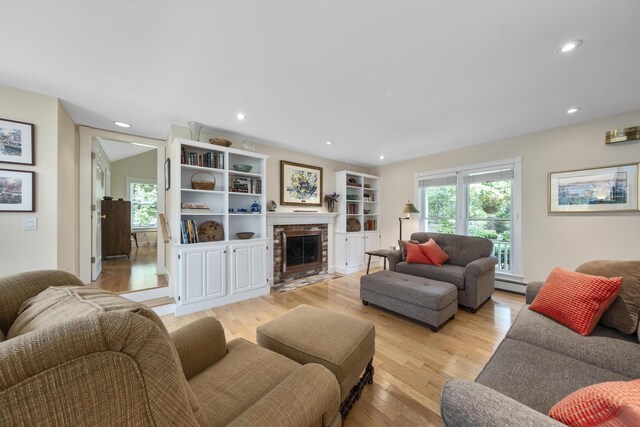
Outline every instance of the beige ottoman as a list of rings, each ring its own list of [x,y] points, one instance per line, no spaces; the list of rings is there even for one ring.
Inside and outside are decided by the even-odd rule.
[[[300,305],[284,315],[257,328],[257,344],[303,364],[310,363],[318,363],[329,369],[335,376],[340,384],[342,405],[340,409],[343,419],[347,415],[353,404],[359,397],[365,384],[373,383],[373,372],[372,359],[375,352],[375,328],[373,323],[306,305]]]

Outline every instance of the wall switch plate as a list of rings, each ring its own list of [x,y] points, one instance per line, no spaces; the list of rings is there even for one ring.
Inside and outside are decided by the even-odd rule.
[[[37,230],[37,217],[25,217],[23,220],[23,224],[24,230]]]

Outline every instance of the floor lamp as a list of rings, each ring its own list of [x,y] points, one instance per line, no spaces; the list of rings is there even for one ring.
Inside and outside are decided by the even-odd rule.
[[[400,216],[399,219],[400,228],[399,236],[399,240],[402,240],[402,221],[410,218],[410,214],[415,213],[419,213],[419,212],[413,204],[409,201],[408,201],[400,212],[401,215],[406,213],[406,216]]]

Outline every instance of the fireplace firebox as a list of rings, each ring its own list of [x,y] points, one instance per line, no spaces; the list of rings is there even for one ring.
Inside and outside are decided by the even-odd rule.
[[[282,231],[282,275],[286,276],[293,273],[314,269],[322,266],[322,230],[298,230],[294,231]]]

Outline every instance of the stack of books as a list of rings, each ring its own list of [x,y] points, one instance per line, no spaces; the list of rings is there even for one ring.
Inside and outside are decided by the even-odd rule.
[[[207,153],[201,153],[193,151],[188,151],[185,147],[181,147],[181,162],[182,164],[220,169],[224,169],[224,153],[211,152]]]
[[[364,231],[373,231],[377,230],[377,220],[371,219],[370,220],[366,220],[364,223]]]
[[[350,214],[358,214],[358,204],[348,203],[347,204],[347,213]]]
[[[188,243],[197,243],[199,242],[197,233],[197,229],[196,224],[194,220],[182,220],[181,223],[181,232],[182,240],[181,238],[183,244]]]
[[[261,179],[251,178],[237,177],[233,177],[232,182],[230,188],[230,192],[260,194],[262,193],[262,183]]]
[[[210,213],[212,212],[206,204],[202,203],[201,203],[182,202],[181,207],[181,213],[185,214],[186,213]]]

